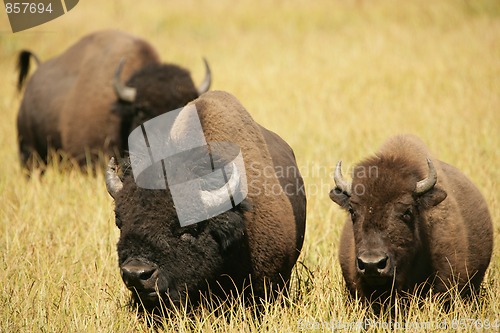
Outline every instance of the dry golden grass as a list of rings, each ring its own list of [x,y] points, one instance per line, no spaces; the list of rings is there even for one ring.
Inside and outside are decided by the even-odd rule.
[[[331,324],[360,322],[368,315],[360,303],[348,301],[337,259],[338,237],[345,215],[328,198],[332,168],[340,158],[347,168],[374,151],[388,136],[405,132],[419,135],[439,157],[463,170],[478,186],[488,202],[495,226],[495,251],[479,302],[465,305],[456,297],[450,313],[444,312],[439,301],[426,298],[420,308],[413,303],[406,314],[396,311],[397,322],[430,322],[437,332],[444,321],[474,332],[474,326],[500,320],[500,261],[498,247],[500,232],[500,208],[498,188],[500,177],[500,4],[497,0],[455,1],[451,0],[398,2],[389,0],[359,1],[189,1],[167,2],[158,0],[145,2],[84,0],[66,15],[37,28],[15,34],[11,33],[5,15],[0,19],[0,115],[0,260],[0,332],[145,332],[154,330],[128,306],[129,295],[119,276],[115,245],[118,238],[112,215],[113,203],[106,191],[102,175],[91,176],[75,171],[59,172],[52,167],[43,178],[24,179],[18,163],[15,122],[20,96],[15,90],[16,80],[15,63],[18,50],[29,47],[44,60],[58,54],[86,33],[104,28],[119,28],[144,37],[157,47],[163,60],[190,68],[196,81],[203,77],[202,55],[209,59],[214,75],[214,89],[226,90],[238,97],[258,122],[280,134],[294,149],[306,183],[308,195],[308,226],[301,259],[315,274],[308,286],[301,286],[302,297],[286,308],[269,304],[259,322],[255,314],[237,305],[224,309],[219,317],[206,308],[190,318],[181,312],[170,314],[164,321],[164,331],[220,331],[271,332],[328,331]],[[373,327],[368,331],[384,331],[383,327]]]

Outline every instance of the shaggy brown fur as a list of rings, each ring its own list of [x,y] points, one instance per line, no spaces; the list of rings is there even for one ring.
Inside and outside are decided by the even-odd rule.
[[[49,148],[64,152],[84,165],[87,157],[94,159],[100,152],[109,155],[118,155],[126,149],[123,139],[128,133],[128,127],[123,125],[124,114],[112,111],[112,105],[117,99],[112,84],[115,71],[121,59],[126,59],[121,78],[125,83],[131,75],[148,66],[158,66],[152,71],[156,73],[166,71],[174,81],[170,83],[163,79],[164,86],[170,89],[162,95],[168,97],[171,90],[169,86],[175,85],[177,95],[183,93],[183,96],[175,96],[171,102],[164,106],[163,112],[183,106],[198,96],[197,91],[187,70],[173,65],[161,65],[158,54],[148,42],[123,32],[111,30],[97,32],[84,37],[59,56],[41,64],[37,70],[28,81],[24,96],[19,111],[17,122],[21,160],[22,164],[30,169],[33,158],[38,156],[45,163]],[[26,77],[31,53],[24,50],[19,59],[20,70],[19,87],[21,87]],[[133,114],[125,121],[130,124]],[[138,99],[145,93],[138,91]],[[175,82],[176,75],[180,75],[180,79]]]
[[[341,238],[339,258],[345,281],[349,290],[372,300],[391,294],[391,289],[413,292],[418,285],[422,294],[432,288],[437,292],[444,292],[456,285],[464,296],[477,292],[490,261],[493,244],[492,222],[484,199],[474,184],[455,168],[437,159],[432,159],[438,175],[437,184],[429,191],[419,196],[413,193],[417,182],[427,177],[428,169],[426,158],[431,158],[429,151],[417,137],[409,135],[401,135],[390,138],[375,156],[367,159],[356,166],[353,171],[352,193],[350,197],[333,189],[330,195],[333,200],[352,214],[346,221]],[[387,253],[389,267],[384,267],[384,273],[378,276],[366,276],[360,273],[358,260],[361,253],[374,253]]]
[[[223,92],[215,92],[195,101],[207,141],[227,141],[235,143],[241,147],[246,167],[247,177],[250,180],[248,198],[254,210],[246,213],[248,238],[250,245],[254,279],[260,281],[266,276],[271,282],[281,285],[283,279],[289,280],[291,270],[297,259],[303,240],[305,224],[305,197],[302,180],[296,164],[294,155],[292,150],[279,136],[257,124],[239,102],[230,94]],[[264,168],[270,168],[278,170],[291,166],[295,167],[296,176],[287,171],[283,177],[267,177]],[[293,185],[286,191],[284,190],[274,194],[273,188],[284,188],[280,181]],[[292,218],[296,214],[296,219]]]
[[[302,181],[292,149],[276,134],[258,125],[234,96],[224,92],[207,92],[194,101],[207,142],[230,142],[239,146],[244,160],[248,187],[248,197],[232,210],[191,226],[180,227],[169,191],[146,190],[138,188],[130,174],[125,175],[122,189],[115,198],[117,223],[121,229],[118,251],[120,267],[134,260],[156,268],[155,276],[144,281],[142,289],[156,285],[163,297],[167,295],[175,301],[181,302],[186,289],[192,302],[196,302],[200,292],[205,292],[210,288],[215,295],[224,297],[233,290],[246,293],[252,292],[258,298],[272,295],[287,286],[292,270],[302,247],[305,229],[306,199]],[[149,309],[154,308],[158,303],[152,302],[145,305]],[[280,172],[285,167],[289,172]],[[145,290],[137,290],[140,295]]]

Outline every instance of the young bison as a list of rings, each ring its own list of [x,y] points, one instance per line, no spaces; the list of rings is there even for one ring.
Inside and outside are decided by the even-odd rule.
[[[485,200],[474,184],[455,168],[430,156],[428,149],[416,136],[401,135],[390,138],[381,148],[379,153],[354,167],[352,184],[345,180],[341,172],[341,162],[338,162],[334,178],[336,186],[330,193],[330,198],[349,213],[341,236],[339,258],[343,275],[349,291],[375,303],[382,302],[395,291],[418,292],[423,295],[431,289],[439,293],[456,286],[463,296],[477,293],[491,258],[493,243],[492,223]]]

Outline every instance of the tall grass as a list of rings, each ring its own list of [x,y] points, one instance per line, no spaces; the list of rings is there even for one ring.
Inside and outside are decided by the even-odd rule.
[[[202,308],[192,316],[180,311],[168,314],[159,330],[184,332],[197,331],[294,332],[298,331],[361,330],[358,324],[371,317],[369,311],[346,294],[337,258],[339,235],[345,216],[327,197],[332,184],[331,173],[337,160],[342,159],[347,168],[374,151],[388,136],[405,132],[419,135],[441,159],[458,167],[476,183],[488,202],[495,226],[495,252],[478,301],[465,304],[455,297],[450,311],[444,311],[441,302],[433,298],[411,303],[407,312],[396,311],[393,318],[382,318],[379,323],[397,322],[413,324],[411,331],[451,328],[474,331],[475,326],[483,326],[500,319],[500,261],[498,247],[500,232],[500,209],[498,185],[500,178],[500,4],[497,0],[455,1],[451,0],[398,2],[389,0],[361,1],[188,1],[170,2],[152,0],[145,2],[85,0],[66,15],[37,28],[15,34],[10,33],[6,17],[0,18],[0,92],[0,332],[147,332],[155,330],[129,304],[129,295],[120,278],[115,247],[119,234],[113,223],[113,203],[106,191],[102,174],[86,175],[67,167],[64,172],[50,167],[43,177],[25,178],[18,161],[15,122],[21,95],[15,92],[16,80],[15,64],[17,52],[25,47],[35,51],[41,59],[47,59],[61,52],[83,35],[102,28],[118,28],[144,37],[157,47],[163,59],[189,68],[197,82],[203,78],[202,56],[208,57],[214,74],[214,89],[226,90],[236,95],[258,122],[280,134],[294,149],[305,180],[308,194],[308,214],[306,238],[300,260],[313,272],[311,277],[299,266],[293,276],[307,282],[293,287],[302,297],[292,297],[290,306],[266,305],[261,319],[238,303],[218,309]],[[386,326],[368,326],[368,331],[384,331]]]

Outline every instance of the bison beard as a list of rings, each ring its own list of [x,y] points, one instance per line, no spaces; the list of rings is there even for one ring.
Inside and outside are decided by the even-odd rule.
[[[390,298],[395,292],[412,293],[424,296],[431,288],[437,293],[445,293],[455,287],[465,299],[477,293],[491,258],[493,242],[492,222],[484,199],[476,187],[457,169],[436,159],[429,159],[429,151],[418,138],[410,135],[399,135],[388,140],[377,155],[362,162],[354,168],[352,184],[342,177],[340,161],[337,166],[334,179],[337,186],[330,192],[330,198],[349,213],[341,236],[339,259],[345,281],[352,295],[358,295],[371,303],[376,311]],[[376,176],[369,176],[363,171],[377,169]]]

